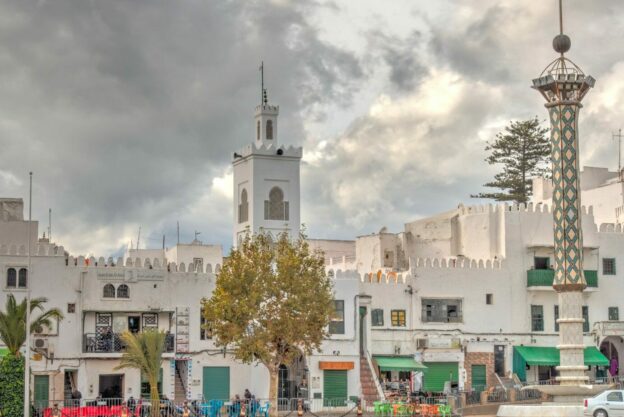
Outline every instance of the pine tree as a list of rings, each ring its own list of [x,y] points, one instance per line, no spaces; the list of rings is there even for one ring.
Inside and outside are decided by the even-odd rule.
[[[491,153],[485,160],[491,165],[498,164],[502,165],[502,171],[496,174],[493,181],[484,184],[485,187],[498,188],[501,192],[481,193],[470,197],[493,199],[497,201],[514,201],[518,203],[526,203],[531,195],[531,179],[536,176],[548,174],[550,169],[549,165],[551,148],[549,139],[546,135],[548,129],[541,126],[539,119],[535,118],[522,121],[512,121],[503,132],[498,133],[495,140],[491,143],[489,141],[485,149]]]

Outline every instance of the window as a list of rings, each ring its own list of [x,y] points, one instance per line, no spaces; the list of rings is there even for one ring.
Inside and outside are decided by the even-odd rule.
[[[540,269],[544,270],[545,269],[549,269],[550,263],[550,259],[547,257],[534,257],[534,268],[536,269]]]
[[[559,307],[560,306],[556,305],[554,307],[554,328],[555,332],[559,332],[559,324],[557,321],[559,318]]]
[[[70,313],[75,313],[75,303],[68,303],[67,306],[67,312]]]
[[[26,288],[27,286],[27,269],[25,268],[21,268],[20,270],[19,268],[18,279],[18,288]]]
[[[259,121],[257,121],[257,140],[260,140],[261,130],[261,122]]]
[[[289,220],[289,203],[286,201],[284,201],[284,194],[281,188],[277,187],[273,187],[269,193],[269,200],[265,200],[264,215],[265,220]]]
[[[209,326],[208,322],[205,318],[204,313],[204,308],[202,307],[200,311],[200,339],[203,340],[211,340],[213,337],[213,331],[211,327]]]
[[[493,294],[489,293],[487,293],[486,296],[486,304],[488,305],[492,305],[493,303]]]
[[[117,291],[117,298],[129,298],[129,288],[126,284],[122,284],[118,286]]]
[[[613,321],[619,321],[619,308],[617,307],[609,307],[608,310],[608,320]]]
[[[267,120],[266,125],[266,139],[268,140],[272,140],[273,138],[273,124],[272,120]]]
[[[394,255],[393,251],[387,250],[385,250],[384,253],[384,267],[393,268],[394,266]]]
[[[7,271],[7,276],[6,287],[8,288],[12,288],[16,287],[17,283],[17,272],[15,268],[9,268]]]
[[[616,269],[615,258],[603,258],[602,261],[603,271],[603,275],[615,275],[616,273]]]
[[[622,392],[618,391],[613,391],[615,392],[610,392],[607,396],[606,400],[608,401],[617,402],[622,402],[624,401],[623,399]]]
[[[384,324],[383,309],[373,309],[371,313],[371,316],[372,326],[383,326]]]
[[[588,311],[588,306],[582,306],[582,315],[584,320],[583,327],[583,332],[588,333],[590,330]]]
[[[115,287],[111,284],[106,284],[103,288],[103,298],[114,298],[115,296]]]
[[[240,202],[240,203],[238,207],[238,223],[243,223],[248,221],[248,195],[246,189],[243,189],[241,193]]]
[[[203,272],[203,258],[194,258],[193,261],[194,271],[199,272]]]
[[[334,312],[329,325],[329,334],[345,334],[344,311],[344,300],[334,300]]]
[[[405,310],[391,310],[391,325],[394,327],[405,327],[406,325],[406,314]]]
[[[453,323],[462,322],[463,318],[462,311],[462,299],[422,299],[422,307],[421,320],[424,322],[430,322]]]
[[[543,305],[531,305],[531,331],[544,331],[544,324]]]
[[[158,330],[158,314],[156,313],[143,313],[142,316],[142,326],[144,330],[148,330],[150,329],[154,330]]]

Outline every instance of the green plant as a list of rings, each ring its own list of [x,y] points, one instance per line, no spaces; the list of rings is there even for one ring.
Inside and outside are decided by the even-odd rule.
[[[24,388],[24,358],[9,354],[0,360],[0,415],[4,417],[23,417]]]

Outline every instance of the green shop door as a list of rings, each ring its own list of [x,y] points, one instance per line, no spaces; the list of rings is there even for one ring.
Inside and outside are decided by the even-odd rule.
[[[205,401],[213,400],[214,399],[226,401],[230,399],[230,367],[203,367],[203,394]]]
[[[49,402],[49,375],[34,375],[34,404],[37,409],[50,407]]]
[[[486,374],[486,365],[472,365],[471,370],[471,386],[474,391],[479,392],[483,391],[487,385]]]
[[[423,364],[428,368],[424,372],[424,391],[437,392],[442,392],[446,381],[458,382],[458,362],[428,362]]]
[[[324,381],[323,386],[323,396],[324,400],[323,403],[325,407],[338,406],[345,406],[348,397],[347,382],[347,370],[324,370],[323,377]]]

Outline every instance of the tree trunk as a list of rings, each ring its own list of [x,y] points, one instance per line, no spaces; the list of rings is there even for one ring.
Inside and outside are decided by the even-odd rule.
[[[271,405],[270,408],[270,417],[278,417],[278,392],[279,370],[279,366],[273,366],[268,367],[270,378],[269,400]]]
[[[150,386],[150,393],[151,411],[150,413],[151,417],[160,417],[160,399],[158,389],[158,378],[151,378],[149,382]]]

